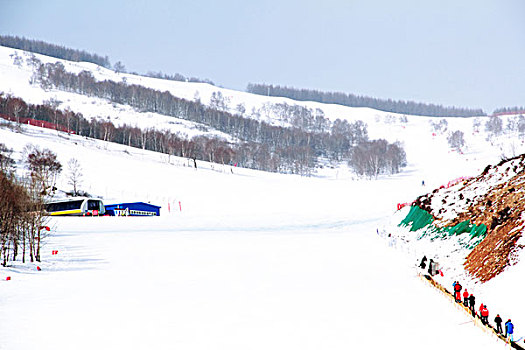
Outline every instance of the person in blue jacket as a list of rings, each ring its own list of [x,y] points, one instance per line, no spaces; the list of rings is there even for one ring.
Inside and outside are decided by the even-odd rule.
[[[513,336],[514,326],[510,318],[505,324],[505,328],[506,332],[505,336],[510,338],[510,341],[513,341]]]

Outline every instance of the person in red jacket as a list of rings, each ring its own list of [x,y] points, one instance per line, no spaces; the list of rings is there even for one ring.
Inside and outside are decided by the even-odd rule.
[[[488,309],[486,305],[483,305],[483,308],[479,311],[481,311],[481,320],[484,325],[487,325],[488,323],[488,319],[489,313]]]
[[[465,291],[463,293],[463,303],[465,307],[468,307],[469,294],[466,288]]]
[[[461,296],[460,291],[461,293],[462,288],[461,284],[457,281],[453,284],[454,289],[454,293],[456,302],[461,302]]]

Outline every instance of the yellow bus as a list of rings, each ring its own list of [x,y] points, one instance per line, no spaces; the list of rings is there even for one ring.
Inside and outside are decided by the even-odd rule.
[[[105,214],[105,208],[102,200],[94,198],[84,197],[75,197],[62,200],[54,201],[46,203],[45,207],[48,214],[52,216],[97,216]]]

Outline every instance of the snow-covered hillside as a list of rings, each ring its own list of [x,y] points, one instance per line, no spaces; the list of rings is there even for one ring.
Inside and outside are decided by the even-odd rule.
[[[298,101],[277,97],[269,97],[221,88],[210,84],[172,81],[124,73],[116,73],[103,67],[84,62],[71,62],[37,54],[33,55],[43,63],[61,62],[67,71],[77,74],[84,70],[89,72],[98,80],[111,80],[117,82],[125,81],[129,84],[135,84],[161,91],[167,91],[174,96],[188,100],[198,99],[208,106],[213,94],[220,92],[227,102],[227,112],[238,113],[236,107],[243,104],[245,111],[244,116],[257,118],[271,124],[285,125],[270,107],[280,103],[302,106],[314,110],[321,110],[325,117],[333,121],[339,119],[353,121],[362,120],[369,125],[372,138],[385,138],[390,141],[401,139],[400,135],[413,123],[426,123],[439,118],[406,116],[384,112],[368,108],[355,108],[338,105]],[[184,132],[191,136],[196,135],[195,127],[190,123],[171,117],[166,117],[153,113],[139,113],[129,107],[111,103],[97,98],[88,98],[77,94],[56,90],[43,90],[40,86],[29,84],[34,68],[30,63],[31,53],[0,46],[0,91],[22,98],[29,103],[39,104],[54,99],[61,102],[59,108],[69,108],[76,112],[80,112],[89,119],[93,118],[109,119],[117,125],[125,123],[143,128],[152,127]],[[472,118],[445,118],[449,124],[449,130],[468,130],[467,137],[472,131]],[[375,128],[388,123],[393,128]],[[20,57],[18,65],[14,63],[14,55]]]
[[[0,328],[3,349],[50,349],[175,348],[194,349],[227,348],[231,349],[304,348],[308,349],[383,348],[434,349],[474,346],[479,349],[497,349],[505,346],[471,324],[463,324],[469,320],[443,297],[416,277],[412,259],[403,252],[391,248],[375,232],[393,212],[398,198],[415,196],[422,191],[418,178],[409,174],[375,181],[354,181],[338,178],[311,178],[265,173],[236,168],[233,173],[202,162],[197,170],[186,166],[182,160],[170,164],[161,155],[129,149],[127,154],[121,146],[64,135],[57,136],[55,132],[25,125],[22,134],[0,128],[0,140],[16,150],[17,158],[25,144],[32,143],[56,152],[61,163],[74,156],[80,159],[85,175],[83,187],[106,198],[135,198],[163,206],[160,218],[52,218],[52,235],[46,239],[42,262],[38,264],[18,264],[0,270],[0,312],[9,319]],[[181,202],[182,210],[167,211],[167,201]],[[67,186],[62,177],[59,188]]]
[[[510,157],[525,151],[525,147],[519,139],[517,133],[491,140],[491,151],[487,152],[487,135],[473,127],[474,118],[438,118],[397,115],[367,108],[354,108],[337,105],[330,105],[313,102],[300,102],[284,98],[268,97],[220,88],[208,84],[171,81],[115,72],[91,63],[79,62],[70,62],[37,54],[33,55],[43,63],[61,62],[66,70],[75,73],[87,70],[97,79],[102,80],[107,79],[119,82],[124,79],[128,84],[138,84],[160,91],[167,91],[177,97],[192,100],[198,98],[203,104],[209,104],[213,93],[221,93],[227,103],[230,112],[236,113],[236,107],[243,104],[245,111],[244,116],[258,119],[273,124],[286,125],[272,107],[280,103],[305,107],[313,111],[320,110],[327,119],[334,121],[338,119],[352,121],[363,120],[368,126],[368,133],[371,139],[383,138],[391,142],[399,141],[408,149],[407,158],[409,164],[425,164],[418,167],[423,179],[431,177],[426,174],[442,173],[442,165],[433,161],[431,151],[435,146],[455,152],[448,148],[446,138],[450,132],[460,130],[464,132],[465,144],[462,155],[451,155],[448,166],[457,168],[453,178],[479,172],[486,164],[496,162],[502,155]],[[143,129],[152,128],[159,130],[168,130],[192,137],[198,135],[215,135],[231,141],[231,136],[182,119],[146,112],[139,112],[126,105],[120,105],[101,99],[53,89],[44,90],[37,84],[30,84],[33,68],[30,53],[0,46],[0,92],[23,98],[26,102],[36,104],[51,100],[58,101],[60,110],[68,108],[75,112],[80,112],[88,120],[92,118],[112,121],[116,126],[125,124]],[[445,121],[447,125],[438,131],[433,128],[440,121]],[[478,118],[482,130],[488,117]],[[504,116],[503,121],[505,125],[512,116]],[[449,180],[445,174],[438,182]]]
[[[407,245],[377,236],[377,229],[393,234],[407,209],[396,212],[396,203],[408,202],[460,176],[475,176],[505,155],[510,156],[525,151],[517,134],[509,133],[489,140],[483,128],[473,133],[473,119],[447,118],[448,131],[435,132],[429,124],[442,118],[406,116],[406,123],[399,116],[372,110],[257,96],[198,83],[175,82],[114,73],[89,64],[63,62],[68,70],[90,69],[99,79],[125,79],[193,100],[196,92],[205,103],[216,90],[230,98],[231,105],[245,104],[247,110],[282,101],[322,109],[328,119],[365,120],[371,136],[404,143],[409,166],[400,174],[371,181],[358,178],[344,167],[320,169],[317,175],[309,178],[267,173],[201,162],[196,170],[184,159],[24,125],[20,132],[0,126],[0,142],[13,149],[22,174],[22,150],[28,142],[54,151],[63,165],[73,157],[79,160],[84,172],[82,189],[107,200],[143,200],[162,206],[160,218],[52,218],[52,233],[46,240],[40,272],[34,264],[17,264],[0,270],[0,312],[7,319],[0,328],[0,349],[112,349],[116,348],[197,349],[290,349],[396,348],[413,349],[471,348],[482,349],[505,348],[505,344],[484,333],[442,296],[418,278],[416,265],[423,254],[440,256],[450,251],[448,243],[424,241]],[[13,65],[12,49],[0,48],[0,90],[35,104],[53,98],[63,101],[62,105],[90,117],[106,118],[141,127],[170,128],[191,134],[192,124],[183,129],[176,118],[142,114],[103,101],[54,90],[46,91],[29,83],[30,67]],[[519,306],[523,263],[518,263],[484,286],[466,278],[462,270],[463,256],[455,255],[443,260],[445,273],[441,281],[446,286],[459,277],[492,312],[514,320],[517,335],[525,334],[525,309]],[[451,150],[445,137],[452,130],[463,130],[466,144],[461,153]],[[65,173],[58,180],[59,190],[69,190]]]

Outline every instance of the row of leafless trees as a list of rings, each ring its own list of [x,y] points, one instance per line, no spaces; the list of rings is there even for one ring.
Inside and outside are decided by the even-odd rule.
[[[392,144],[383,139],[363,142],[352,149],[350,165],[355,171],[358,174],[366,176],[370,178],[377,178],[378,175],[383,174],[389,174],[398,173],[401,167],[406,166],[406,155],[404,150],[400,143],[397,142]]]
[[[366,124],[360,121],[350,123],[345,120],[337,120],[333,123],[328,121],[323,114],[303,107],[284,105],[277,106],[286,121],[291,122],[292,127],[277,126],[252,118],[247,118],[242,115],[243,106],[238,106],[239,114],[233,114],[227,111],[229,101],[217,92],[213,97],[211,108],[201,104],[199,100],[193,101],[180,99],[167,92],[162,92],[141,86],[111,81],[96,81],[91,73],[86,71],[75,74],[66,71],[63,65],[57,63],[40,65],[35,70],[34,81],[45,88],[52,87],[74,92],[108,99],[116,103],[129,105],[141,111],[155,112],[195,122],[231,135],[243,141],[238,144],[229,144],[218,139],[209,139],[201,137],[190,140],[184,139],[165,131],[144,130],[122,127],[118,129],[109,122],[101,122],[91,121],[88,136],[131,145],[133,139],[138,139],[141,147],[180,156],[211,161],[223,160],[238,163],[242,166],[261,170],[293,173],[308,174],[318,162],[319,157],[335,161],[348,160],[353,147],[368,140]],[[92,128],[96,123],[100,123],[99,127]]]
[[[245,142],[263,143],[269,145],[271,153],[281,149],[310,147],[313,154],[330,158],[332,154],[338,155],[348,151],[356,136],[352,132],[351,124],[346,121],[339,121],[345,132],[339,132],[340,126],[326,127],[331,123],[319,113],[314,114],[307,108],[295,106],[279,106],[292,124],[292,128],[276,126],[255,118],[247,118],[242,115],[230,113],[227,108],[228,100],[218,92],[213,94],[210,108],[199,102],[186,100],[174,96],[167,91],[163,92],[137,85],[130,85],[124,82],[104,81],[97,81],[91,72],[83,71],[78,74],[68,72],[60,62],[53,64],[41,64],[35,68],[33,80],[44,88],[55,88],[91,96],[107,99],[115,103],[128,105],[142,112],[153,112],[195,122],[207,127],[226,133]],[[358,128],[366,127],[362,121]],[[281,154],[281,158],[287,157]]]
[[[157,112],[196,122],[205,129],[209,127],[226,133],[244,141],[237,143],[229,143],[222,139],[200,136],[192,139],[165,130],[145,129],[123,125],[118,127],[106,120],[99,120],[92,118],[89,122],[80,114],[69,110],[61,111],[57,109],[61,101],[48,101],[41,105],[28,105],[20,99],[9,96],[0,97],[0,112],[13,116],[17,119],[25,117],[48,121],[73,131],[77,134],[136,147],[194,159],[198,159],[226,164],[235,162],[241,166],[261,170],[308,175],[318,162],[319,157],[333,161],[349,160],[351,149],[360,143],[369,141],[366,124],[360,121],[352,123],[339,119],[332,123],[325,118],[321,111],[315,111],[302,107],[282,104],[271,108],[279,110],[283,119],[291,123],[293,127],[275,126],[253,118],[247,118],[242,115],[228,113],[226,99],[217,93],[215,97],[215,108],[208,108],[199,102],[179,99],[166,92],[162,92],[140,86],[110,81],[96,82],[91,73],[85,71],[76,75],[65,70],[62,64],[48,64],[44,65],[36,63],[34,82],[41,84],[44,88],[53,87],[88,95],[106,98],[114,102],[126,104],[143,111]]]
[[[487,140],[491,142],[497,137],[507,132],[512,133],[516,132],[521,136],[525,135],[525,116],[521,115],[510,116],[507,120],[506,129],[504,126],[504,121],[497,115],[491,115],[486,121],[484,125],[487,136]],[[465,146],[464,132],[457,130],[455,131],[449,131],[448,134],[447,139],[449,146],[459,151]],[[429,121],[433,132],[440,133],[444,133],[448,131],[448,122],[444,119],[437,121]],[[479,118],[475,118],[472,123],[473,129],[476,133],[480,131],[482,124],[482,120]],[[502,109],[501,113],[505,113],[506,110],[512,111],[512,109]]]
[[[518,132],[521,137],[525,134],[525,117],[522,115],[510,116],[507,120],[506,130],[505,131],[503,120],[498,116],[494,115],[489,118],[485,124],[485,129],[489,134],[489,136],[498,136],[506,132]]]
[[[21,255],[22,262],[31,261],[41,261],[41,251],[43,240],[50,229],[46,226],[47,218],[44,214],[44,205],[45,201],[53,191],[56,177],[61,170],[61,165],[57,160],[54,153],[46,149],[42,150],[34,146],[27,146],[24,151],[26,165],[28,172],[27,177],[15,177],[15,163],[11,156],[12,150],[0,143],[0,257],[3,266],[7,266],[9,261],[14,261]]]

